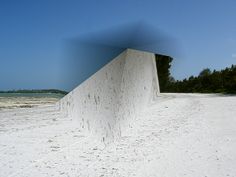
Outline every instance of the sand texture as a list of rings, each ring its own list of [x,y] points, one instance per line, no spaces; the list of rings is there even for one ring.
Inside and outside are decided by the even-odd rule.
[[[87,132],[82,132],[77,125],[77,120],[71,119],[62,114],[55,105],[43,106],[31,108],[25,108],[0,111],[0,177],[28,177],[32,176],[43,177],[55,176],[58,177],[99,176],[109,177],[113,176],[168,177],[181,177],[185,176],[192,177],[221,177],[236,176],[236,101],[236,97],[232,96],[189,94],[161,94],[156,101],[150,105],[141,113],[135,117],[133,126],[129,128],[126,136],[122,136],[119,141],[109,144],[104,144],[97,140]]]

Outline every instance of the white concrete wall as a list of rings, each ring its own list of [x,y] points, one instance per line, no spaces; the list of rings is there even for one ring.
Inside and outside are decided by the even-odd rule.
[[[127,49],[113,60],[97,72],[67,95],[59,102],[60,107],[62,111],[66,112],[69,117],[78,121],[78,126],[83,130],[97,136],[102,141],[107,142],[111,141],[125,133],[125,130],[130,127],[135,123],[135,116],[141,111],[147,107],[149,102],[156,98],[156,97],[159,92],[159,87],[154,54],[135,50]]]

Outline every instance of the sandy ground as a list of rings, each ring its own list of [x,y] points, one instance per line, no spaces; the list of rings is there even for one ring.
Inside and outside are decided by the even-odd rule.
[[[52,105],[42,106],[35,108],[25,108],[0,111],[0,177],[44,177],[53,176],[57,177],[61,176],[66,177],[90,176],[107,177],[116,176],[165,177],[181,177],[185,176],[190,177],[236,177],[236,97],[232,96],[226,96],[191,94],[161,94],[158,100],[138,116],[132,129],[128,130],[127,135],[122,137],[120,141],[114,143],[109,145],[99,144],[94,138],[79,131],[75,121],[68,119],[58,111],[57,107]]]

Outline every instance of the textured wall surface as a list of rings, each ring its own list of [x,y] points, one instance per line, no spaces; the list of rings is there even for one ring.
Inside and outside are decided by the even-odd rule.
[[[81,130],[87,131],[87,132],[97,136],[102,142],[109,142],[119,137],[124,134],[126,129],[133,125],[136,115],[146,108],[151,101],[156,98],[156,97],[159,92],[159,87],[154,54],[130,49],[127,49],[113,60],[72,91],[70,93],[60,100],[59,105],[61,110],[65,112],[70,118],[76,120]]]

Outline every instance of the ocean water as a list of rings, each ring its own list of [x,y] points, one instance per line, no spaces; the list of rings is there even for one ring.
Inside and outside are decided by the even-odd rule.
[[[3,98],[8,97],[27,97],[42,98],[44,97],[49,98],[59,98],[59,99],[65,96],[66,95],[61,94],[51,93],[0,93],[0,97],[5,97]]]
[[[0,110],[6,109],[21,108],[30,108],[43,105],[50,105],[54,104],[58,101],[63,97],[66,96],[62,94],[46,93],[0,93]]]

